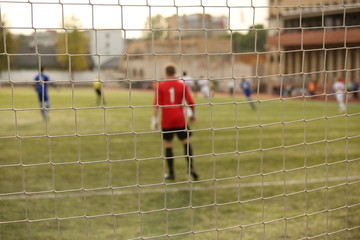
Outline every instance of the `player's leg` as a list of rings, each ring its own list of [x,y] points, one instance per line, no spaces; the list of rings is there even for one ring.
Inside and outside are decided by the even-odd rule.
[[[173,180],[175,179],[174,168],[174,159],[173,155],[172,142],[165,141],[165,153],[168,169],[168,175],[164,178],[168,180]]]
[[[246,95],[247,100],[249,104],[253,111],[254,110],[256,109],[254,102],[252,101],[251,94],[250,92],[247,92]]]
[[[249,103],[253,111],[254,110],[256,109],[256,107],[253,101],[252,100],[252,99],[249,95]]]
[[[339,110],[340,112],[344,112],[346,111],[346,107],[344,103],[344,94],[338,93],[340,94],[336,94],[336,97],[339,104]]]
[[[199,177],[195,170],[193,163],[193,154],[192,145],[191,145],[189,140],[185,140],[183,141],[184,151],[188,164],[188,170],[195,181],[197,181]]]
[[[191,175],[195,181],[197,181],[199,177],[194,168],[193,163],[193,151],[191,143],[190,145],[190,140],[191,132],[185,131],[181,131],[177,133],[178,138],[182,141],[184,149],[184,154],[187,160],[188,166],[188,171]]]
[[[101,91],[100,89],[100,94],[102,99],[103,105],[106,105],[105,100],[104,94],[102,89]]]
[[[163,130],[163,135],[165,150],[165,156],[168,168],[168,175],[165,176],[165,179],[168,180],[173,180],[175,179],[174,166],[173,145],[172,147],[173,132],[168,132],[165,130]]]
[[[48,112],[50,108],[50,104],[47,91],[44,91],[43,102],[43,109],[42,109],[44,117],[45,117],[45,120],[48,119]]]
[[[42,91],[37,91],[38,98],[39,102],[41,115],[43,120],[45,121],[46,119],[46,112],[44,108],[45,104],[44,103],[44,94],[43,96]]]
[[[97,105],[100,105],[101,101],[101,93],[100,89],[95,89],[96,94],[97,98]]]
[[[208,87],[207,86],[204,90],[205,97],[207,101],[210,101],[210,88]]]
[[[208,100],[208,94],[209,96],[208,89],[205,87],[201,87],[201,92],[206,100]]]

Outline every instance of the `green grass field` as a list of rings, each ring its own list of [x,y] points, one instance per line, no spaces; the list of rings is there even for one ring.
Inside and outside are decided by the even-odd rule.
[[[196,168],[201,180],[193,183],[187,174],[181,144],[175,140],[176,181],[164,182],[163,175],[166,170],[160,133],[150,131],[153,92],[149,91],[130,91],[115,89],[105,89],[106,108],[97,107],[94,91],[89,88],[62,88],[50,90],[51,106],[48,123],[42,122],[35,93],[31,87],[0,87],[0,239],[48,239],[185,239],[207,240],[218,239],[240,239],[244,240],[263,239],[324,239],[329,240],[360,239],[360,103],[348,103],[348,114],[339,114],[337,102],[306,99],[259,99],[256,111],[252,111],[242,97],[215,96],[212,104],[207,104],[201,96],[197,96],[197,122],[191,125]]]

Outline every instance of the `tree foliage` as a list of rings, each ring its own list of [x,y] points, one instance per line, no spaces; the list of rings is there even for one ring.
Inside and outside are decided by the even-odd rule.
[[[155,40],[156,39],[162,39],[166,37],[166,31],[162,31],[165,29],[167,29],[167,24],[166,20],[162,15],[158,14],[156,15],[151,17],[147,17],[145,24],[145,28],[149,28],[153,30],[152,31],[146,32],[145,31],[143,35],[145,39],[152,39],[153,36]]]
[[[260,25],[255,25],[249,28],[248,33],[244,34],[238,32],[234,32],[232,35],[232,44],[233,52],[239,53],[242,52],[261,52],[265,51],[265,47],[267,35],[267,30],[265,30],[263,24],[258,24]]]
[[[16,39],[12,33],[7,29],[6,28],[6,22],[5,22],[3,17],[1,18],[0,27],[0,71],[8,68],[8,60],[12,61],[14,57],[8,57],[7,54],[16,53],[17,47],[17,43]]]
[[[79,71],[88,69],[89,65],[89,58],[85,54],[89,53],[88,38],[85,32],[78,30],[81,26],[79,19],[74,15],[69,18],[65,18],[65,32],[59,33],[57,45],[57,53],[62,55],[57,55],[57,60],[60,64],[62,68],[68,68],[71,64],[71,71]]]

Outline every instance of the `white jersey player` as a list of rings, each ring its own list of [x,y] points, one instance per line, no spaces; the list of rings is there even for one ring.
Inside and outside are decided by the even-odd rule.
[[[339,105],[339,110],[340,112],[344,112],[346,111],[346,107],[344,103],[344,95],[345,87],[344,80],[343,78],[339,78],[333,85],[333,89],[335,93],[337,101]]]
[[[210,99],[210,93],[209,80],[207,79],[200,79],[199,82],[198,82],[202,93],[207,100],[209,101]],[[203,78],[202,76],[201,78]]]

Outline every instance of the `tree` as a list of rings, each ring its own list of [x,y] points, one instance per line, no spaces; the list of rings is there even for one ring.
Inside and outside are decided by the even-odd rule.
[[[166,20],[162,15],[158,14],[156,15],[151,17],[147,17],[147,19],[145,23],[145,27],[143,28],[149,28],[153,31],[143,33],[144,38],[148,39],[152,39],[152,36],[154,36],[154,39],[162,39],[166,37],[167,36],[166,31],[163,31],[163,29],[167,29],[167,24]]]
[[[265,51],[265,47],[267,35],[267,30],[265,30],[263,25],[262,24],[258,24],[253,26],[249,28],[249,30],[246,34],[242,34],[238,32],[234,32],[232,35],[232,44],[233,52],[253,52],[256,50],[257,52],[261,52]]]
[[[62,55],[57,55],[57,60],[64,69],[68,68],[70,64],[70,66],[72,71],[79,71],[83,70],[88,69],[89,65],[89,57],[82,54],[87,54],[89,49],[88,44],[88,39],[85,32],[78,30],[81,26],[79,19],[74,15],[69,18],[65,18],[65,32],[59,34],[57,45],[57,53]]]
[[[0,71],[8,68],[8,60],[12,61],[14,57],[8,57],[7,54],[16,53],[17,47],[17,42],[15,38],[7,28],[6,30],[6,23],[3,16],[0,19]]]

